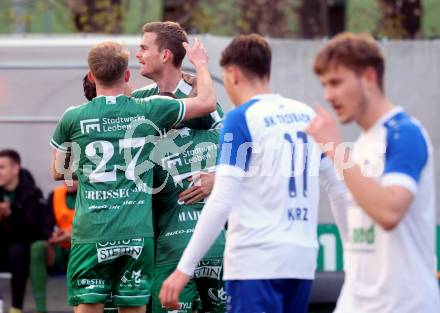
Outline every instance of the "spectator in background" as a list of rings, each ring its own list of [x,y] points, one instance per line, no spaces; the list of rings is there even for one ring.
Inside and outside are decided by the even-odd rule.
[[[10,313],[19,313],[22,311],[26,282],[29,274],[30,252],[30,248],[32,243],[38,240],[48,240],[52,229],[50,215],[45,204],[42,192],[36,185],[34,180],[29,171],[21,168],[21,162],[19,154],[15,150],[6,149],[0,151],[0,249],[2,257],[0,259],[0,271],[10,271],[12,275],[11,285],[12,291],[12,305],[10,309]]]
[[[48,267],[58,271],[66,272],[68,260],[70,252],[70,244],[72,224],[74,216],[74,212],[78,183],[77,181],[73,181],[72,187],[64,184],[55,188],[48,198],[48,205],[49,211],[53,213],[56,227],[49,241],[41,240],[34,242],[31,247],[31,258],[30,277],[34,299],[36,306],[36,312],[41,313],[47,312],[46,297],[46,288],[48,276]]]

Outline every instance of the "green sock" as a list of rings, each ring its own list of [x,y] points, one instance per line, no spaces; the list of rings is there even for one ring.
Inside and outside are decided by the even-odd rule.
[[[34,242],[31,246],[30,279],[33,295],[35,302],[36,308],[36,312],[41,313],[47,312],[46,299],[46,288],[48,276],[47,269],[46,258],[47,260],[47,242],[42,240]],[[9,312],[12,313],[22,313],[20,312]]]

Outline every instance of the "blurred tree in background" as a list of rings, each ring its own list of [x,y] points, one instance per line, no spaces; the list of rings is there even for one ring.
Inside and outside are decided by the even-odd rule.
[[[304,38],[308,39],[330,37],[344,30],[369,32],[378,37],[406,39],[440,37],[440,0],[224,0],[220,1],[216,0],[0,0],[0,33],[90,33],[139,34],[143,23],[156,20],[171,20],[179,22],[189,33],[211,33],[217,35],[232,36],[238,33],[257,32],[267,36],[281,38]]]
[[[76,31],[90,33],[122,33],[122,27],[123,9],[121,0],[67,0],[67,5],[71,12],[73,17],[73,23]]]
[[[299,24],[299,37],[309,39],[335,36],[334,35],[345,30],[346,8],[346,4],[347,0],[301,0],[296,7],[295,10]]]
[[[379,36],[384,37],[393,38],[412,39],[421,37],[421,17],[422,13],[421,2],[420,0],[378,0],[381,14],[379,28]]]
[[[0,0],[0,33],[70,33],[81,32],[86,33],[90,32],[103,33],[139,33],[142,26],[146,21],[160,20],[162,17],[162,0]]]
[[[301,34],[303,38],[309,38],[307,39],[316,38],[320,38],[324,36],[325,32],[324,19],[323,13],[324,5],[323,1],[319,0],[312,0],[310,1],[306,0],[302,0],[297,12],[299,17],[300,23]]]
[[[197,28],[195,28],[197,24],[198,17],[200,9],[199,6],[200,0],[187,0],[183,1],[175,0],[163,0],[163,20],[170,21],[175,21],[179,23],[182,27],[190,32],[197,32]]]
[[[293,1],[283,0],[274,0],[270,1],[262,0],[238,0],[237,6],[240,13],[240,21],[237,26],[237,31],[244,34],[251,33],[258,33],[272,37],[283,38],[293,36],[292,31],[289,27],[287,22],[288,18],[288,11],[292,11],[295,7]]]
[[[294,11],[298,0],[225,0],[221,1],[211,0],[190,0],[185,2],[177,0],[164,0],[164,9],[163,20],[171,20],[179,22],[190,33],[211,33],[230,36],[236,33],[248,33],[255,32],[274,37],[294,37],[297,31],[292,27],[295,23]]]

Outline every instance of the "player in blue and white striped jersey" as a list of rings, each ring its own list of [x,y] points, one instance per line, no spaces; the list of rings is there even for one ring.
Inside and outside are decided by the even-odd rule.
[[[220,63],[223,69],[225,87],[232,101],[237,107],[227,115],[220,139],[220,152],[214,189],[200,217],[193,236],[179,263],[177,270],[164,282],[160,296],[162,303],[168,307],[177,307],[178,294],[193,273],[196,265],[228,221],[228,228],[224,264],[224,277],[228,301],[228,312],[269,312],[273,313],[294,312],[307,312],[307,308],[311,284],[314,277],[318,249],[317,236],[317,227],[320,175],[324,175],[324,188],[333,191],[332,202],[338,202],[345,193],[345,187],[337,181],[330,161],[326,158],[321,159],[322,151],[304,131],[315,114],[313,109],[302,103],[271,93],[269,87],[271,52],[269,45],[260,35],[237,36],[223,52]]]
[[[355,200],[345,213],[339,209],[339,216],[346,218],[345,226],[341,231],[344,244],[345,281],[335,312],[340,313],[403,313],[420,312],[429,313],[440,312],[439,288],[435,276],[436,259],[435,254],[435,188],[433,158],[433,150],[428,136],[421,124],[390,102],[385,96],[383,90],[384,59],[376,42],[369,36],[346,33],[339,35],[326,44],[316,56],[314,67],[324,87],[324,95],[335,110],[341,123],[356,122],[362,129],[362,133],[349,156],[343,155],[338,156],[335,150],[328,150],[327,155],[334,159],[335,164],[342,172],[349,191],[348,198]],[[317,108],[317,116],[307,131],[319,142],[325,144],[332,143],[339,144],[341,139],[334,120],[323,108]]]

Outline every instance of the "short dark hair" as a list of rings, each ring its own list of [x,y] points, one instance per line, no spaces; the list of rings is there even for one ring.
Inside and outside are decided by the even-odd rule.
[[[230,65],[235,65],[237,66],[251,76],[257,76],[260,78],[269,78],[271,70],[271,49],[269,43],[261,36],[257,34],[251,34],[247,35],[240,35],[235,37],[223,51],[221,56],[220,63],[221,67],[226,67]]]
[[[153,22],[145,24],[142,29],[144,33],[150,32],[156,34],[156,38],[155,42],[158,47],[159,51],[161,51],[164,49],[168,49],[172,52],[173,56],[173,65],[177,68],[181,66],[183,60],[186,54],[186,51],[182,44],[184,42],[188,42],[188,36],[184,29],[177,23],[169,21],[163,22]]]
[[[96,91],[96,86],[93,82],[88,79],[88,75],[86,74],[83,78],[83,84],[84,96],[90,101],[97,96]]]
[[[362,73],[366,68],[371,67],[375,69],[378,79],[378,84],[380,89],[383,90],[383,82],[385,63],[384,58],[377,43],[371,35],[367,34],[354,34],[349,32],[345,32],[337,35],[324,45],[319,51],[314,60],[314,72],[318,75],[323,75],[330,69],[340,65],[344,66],[358,74]]]
[[[21,158],[18,152],[12,149],[3,149],[5,150],[0,150],[0,157],[5,157],[9,158],[12,162],[18,165],[21,165]]]

